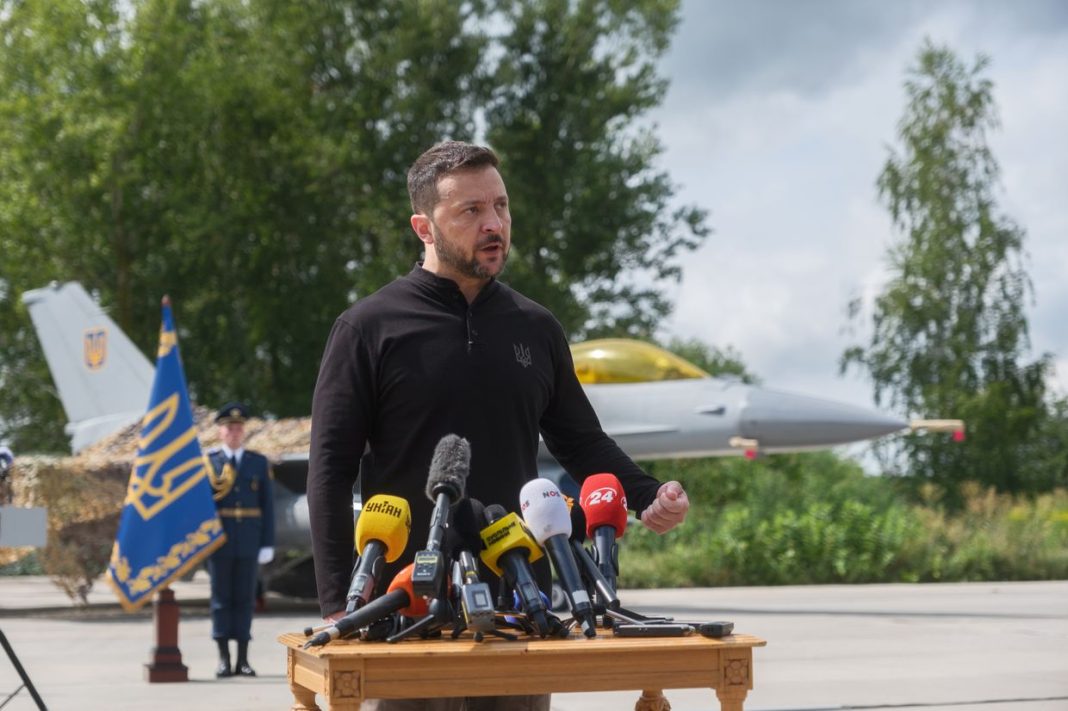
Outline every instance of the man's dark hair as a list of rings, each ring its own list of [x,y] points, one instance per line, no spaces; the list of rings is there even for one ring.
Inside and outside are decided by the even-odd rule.
[[[441,178],[456,172],[487,167],[496,167],[500,164],[497,156],[491,149],[459,141],[445,141],[435,145],[423,153],[410,167],[407,176],[407,185],[413,212],[430,215],[439,198],[436,186]]]

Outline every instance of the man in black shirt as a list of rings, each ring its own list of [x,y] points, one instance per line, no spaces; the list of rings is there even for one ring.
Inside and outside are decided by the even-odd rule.
[[[419,157],[407,173],[413,213],[409,223],[425,247],[425,258],[411,272],[356,303],[337,319],[327,342],[314,394],[308,493],[318,594],[323,617],[332,621],[342,615],[353,562],[353,520],[350,498],[362,457],[361,490],[363,501],[381,492],[405,497],[411,506],[412,528],[407,550],[381,577],[378,593],[426,543],[432,506],[424,492],[433,449],[444,434],[457,434],[471,442],[471,465],[465,493],[487,505],[497,503],[515,511],[521,486],[536,476],[539,435],[566,470],[580,483],[592,473],[611,471],[619,478],[631,505],[646,526],[661,534],[684,520],[689,503],[679,482],[660,483],[644,472],[605,434],[575,374],[564,330],[549,311],[496,280],[507,262],[511,236],[508,197],[495,154],[487,148],[451,141],[436,145]],[[526,698],[502,697],[502,708],[548,708],[548,696]],[[439,705],[423,704],[419,708],[464,709],[463,700],[442,700]],[[369,708],[408,708],[392,702]]]

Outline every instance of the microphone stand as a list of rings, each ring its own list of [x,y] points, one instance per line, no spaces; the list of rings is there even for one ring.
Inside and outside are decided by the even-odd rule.
[[[451,492],[444,486],[438,486],[434,492],[436,497],[431,519],[427,548],[416,553],[412,578],[413,594],[429,597],[428,614],[408,627],[386,638],[386,642],[393,643],[418,633],[424,637],[446,625],[454,618],[455,614],[449,602],[446,587],[445,561],[442,546],[448,522],[452,500]]]
[[[425,638],[433,632],[438,631],[454,617],[454,613],[447,599],[436,597],[428,602],[429,613],[411,625],[386,638],[387,643],[395,643],[418,633]],[[435,624],[438,625],[432,629]]]
[[[603,628],[612,628],[612,619],[634,624],[661,623],[670,622],[674,618],[658,616],[647,616],[622,607],[616,593],[586,549],[576,541],[572,540],[571,544],[582,572],[587,579],[592,582],[599,605],[603,605]]]
[[[451,587],[453,605],[456,615],[453,625],[452,638],[456,640],[465,630],[470,629],[476,642],[482,642],[486,633],[514,641],[519,637],[499,630],[496,626],[496,611],[492,605],[489,585],[479,581],[477,577],[477,565],[471,551],[461,549],[453,563],[453,583]]]
[[[440,550],[445,528],[445,521],[436,508],[427,550],[417,553],[416,570],[420,569],[418,556],[425,556],[427,573],[422,576],[421,582],[423,586],[429,585],[435,592],[428,602],[428,614],[419,619],[411,625],[386,638],[387,643],[394,643],[418,633],[425,638],[430,634],[438,631],[454,619],[456,614],[448,598],[444,568],[444,556]],[[438,505],[445,504],[444,513],[448,512],[447,495],[441,494],[438,498]],[[413,572],[413,588],[415,584],[415,576]]]

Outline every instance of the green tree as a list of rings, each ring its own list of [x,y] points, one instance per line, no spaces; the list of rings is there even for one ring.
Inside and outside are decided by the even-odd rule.
[[[954,502],[961,482],[974,479],[1006,491],[1026,491],[1035,453],[1035,435],[1045,416],[1045,379],[1050,367],[1049,355],[1025,363],[1029,343],[1025,307],[1032,290],[1024,265],[1024,231],[998,209],[995,193],[999,169],[987,141],[988,132],[998,127],[992,82],[983,75],[989,61],[982,56],[968,67],[949,50],[925,43],[905,85],[909,104],[899,124],[900,152],[892,151],[878,179],[878,191],[903,239],[889,250],[890,280],[875,302],[870,341],[843,353],[842,369],[855,365],[866,371],[874,384],[875,398],[912,416],[964,418],[968,432],[967,442],[957,444],[939,436],[906,435],[901,445],[911,474],[941,484]],[[855,301],[850,310],[855,321],[861,318],[860,304]]]
[[[118,1],[28,0],[0,4],[0,146],[0,243],[5,260],[0,317],[6,336],[0,343],[0,416],[9,437],[32,439],[19,431],[35,421],[50,435],[32,434],[37,449],[55,447],[63,420],[41,383],[49,381],[18,295],[53,279],[83,281],[143,350],[151,354],[159,327],[159,298],[165,292],[174,298],[189,383],[195,399],[208,404],[238,397],[277,415],[307,414],[319,356],[332,321],[351,302],[405,271],[417,255],[416,240],[403,240],[408,228],[404,169],[418,151],[445,136],[472,136],[473,90],[485,41],[471,26],[481,5],[460,5],[443,0],[397,0],[344,6],[331,2],[151,0],[131,7]]]
[[[115,99],[104,87],[111,82],[101,67],[109,62],[121,74],[118,58],[121,54],[116,37],[117,16],[110,8],[62,0],[55,2],[0,2],[0,259],[0,439],[8,439],[17,452],[66,449],[65,420],[40,348],[19,298],[23,291],[58,279],[84,278],[93,274],[91,263],[102,248],[104,236],[109,233],[105,217],[108,186],[102,179],[105,153],[116,128],[109,106]]]
[[[505,175],[516,202],[516,253],[506,279],[556,311],[574,336],[596,329],[646,333],[668,307],[657,280],[679,274],[675,257],[707,233],[698,210],[668,210],[674,187],[652,166],[660,145],[637,120],[664,95],[654,67],[677,20],[677,2],[648,0],[638,3],[484,0],[369,0],[362,2],[255,0],[0,0],[0,319],[0,438],[16,439],[21,449],[52,449],[63,442],[61,413],[19,295],[54,280],[81,280],[146,354],[154,352],[162,294],[173,297],[191,395],[205,405],[240,397],[259,411],[283,416],[307,414],[319,358],[332,322],[347,305],[408,270],[420,253],[409,227],[405,169],[423,149],[444,138],[483,138],[503,154]]]
[[[656,72],[656,62],[665,50],[678,19],[677,0],[645,0],[623,3],[606,0],[502,0],[499,4],[508,30],[500,37],[500,60],[492,76],[493,91],[486,113],[488,142],[500,153],[512,203],[515,240],[505,280],[552,310],[573,337],[616,335],[650,336],[670,308],[660,285],[681,273],[676,257],[700,244],[708,232],[703,211],[692,207],[671,208],[674,186],[654,164],[662,149],[651,128],[637,121],[662,100],[667,84]]]

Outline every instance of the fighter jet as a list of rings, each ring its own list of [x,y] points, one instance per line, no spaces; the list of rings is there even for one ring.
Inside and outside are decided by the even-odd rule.
[[[572,350],[577,374],[606,432],[635,460],[736,455],[821,449],[880,437],[909,428],[909,423],[870,409],[809,396],[744,384],[736,379],[715,378],[681,357],[647,343],[625,339],[601,339],[578,344]],[[68,419],[66,427],[74,453],[142,418],[153,379],[153,365],[78,283],[73,282],[25,292],[22,297],[36,329]],[[548,464],[552,457],[542,448],[541,457]]]
[[[635,460],[775,453],[825,448],[872,439],[908,429],[911,424],[866,408],[745,384],[737,380],[716,378],[676,355],[652,345],[627,339],[603,339],[578,344],[572,348],[576,371],[605,431]],[[29,291],[23,294],[69,421],[66,426],[74,453],[141,419],[147,407],[153,377],[153,365],[78,283],[71,282]],[[279,548],[308,549],[310,544],[305,485],[309,452],[305,449],[280,455],[275,459],[277,529]],[[577,494],[578,488],[543,446],[539,455],[539,473],[555,481],[566,493]]]

